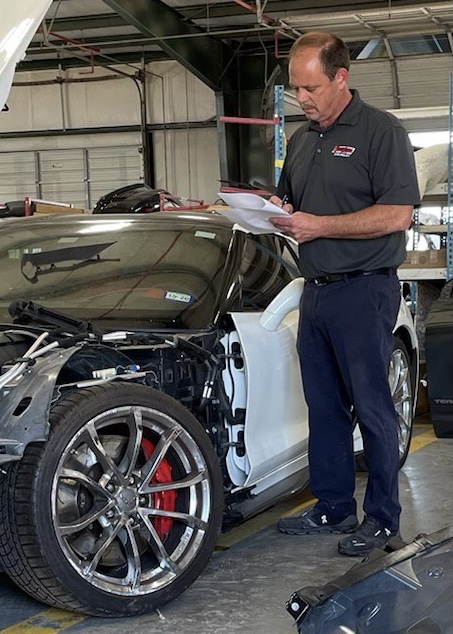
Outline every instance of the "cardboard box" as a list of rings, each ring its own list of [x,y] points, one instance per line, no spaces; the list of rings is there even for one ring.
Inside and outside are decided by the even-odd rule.
[[[56,213],[67,213],[72,214],[85,213],[84,209],[76,207],[69,207],[65,205],[61,205],[48,203],[40,203],[32,203],[33,207],[33,214],[36,215]]]
[[[439,249],[434,249],[419,251],[408,251],[406,259],[400,267],[401,268],[445,268],[447,265],[447,255],[446,248],[441,248]]]

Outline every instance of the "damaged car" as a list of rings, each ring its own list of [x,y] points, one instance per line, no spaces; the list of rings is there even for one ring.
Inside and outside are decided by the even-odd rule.
[[[50,605],[97,616],[125,616],[145,613],[177,597],[199,576],[214,550],[219,531],[247,519],[308,483],[308,420],[296,350],[299,303],[304,284],[297,267],[297,245],[280,234],[251,234],[216,213],[166,211],[151,214],[38,216],[4,221],[0,238],[0,401],[0,562],[11,579],[34,598]],[[394,349],[388,371],[397,416],[401,465],[409,451],[417,383],[418,351],[412,316],[403,300],[394,332]],[[365,469],[358,423],[354,435],[358,466]]]

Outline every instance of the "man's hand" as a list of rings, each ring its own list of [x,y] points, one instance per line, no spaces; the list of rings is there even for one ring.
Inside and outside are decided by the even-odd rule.
[[[294,238],[299,243],[307,242],[313,240],[322,236],[321,227],[323,217],[303,212],[297,211],[286,217],[279,216],[269,218],[270,222],[280,231]]]
[[[270,202],[286,211],[291,214],[292,214],[294,210],[292,205],[288,203],[284,203],[284,201],[277,196],[275,195],[274,195],[270,197],[269,202]]]

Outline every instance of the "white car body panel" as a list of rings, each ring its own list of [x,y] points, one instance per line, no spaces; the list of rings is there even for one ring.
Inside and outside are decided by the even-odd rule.
[[[299,312],[299,303],[303,286],[303,280],[293,280],[274,300],[264,313],[235,313],[231,315],[234,322],[244,361],[243,378],[246,384],[245,444],[248,461],[248,470],[245,474],[244,486],[253,486],[259,482],[264,486],[263,478],[266,478],[266,488],[307,466],[308,413],[303,393],[296,346]],[[273,324],[270,330],[271,319]]]

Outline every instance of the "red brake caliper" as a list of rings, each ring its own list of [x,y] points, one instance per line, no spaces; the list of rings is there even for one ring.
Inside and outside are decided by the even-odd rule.
[[[154,494],[154,508],[169,511],[174,511],[176,507],[177,492],[174,490],[159,492]],[[151,483],[158,484],[173,482],[172,472],[172,468],[169,462],[164,458],[160,463],[158,468],[151,480]],[[154,517],[153,521],[154,527],[163,542],[168,536],[173,526],[173,519],[164,517]],[[156,446],[148,439],[143,439],[141,444],[146,462],[150,458]]]

